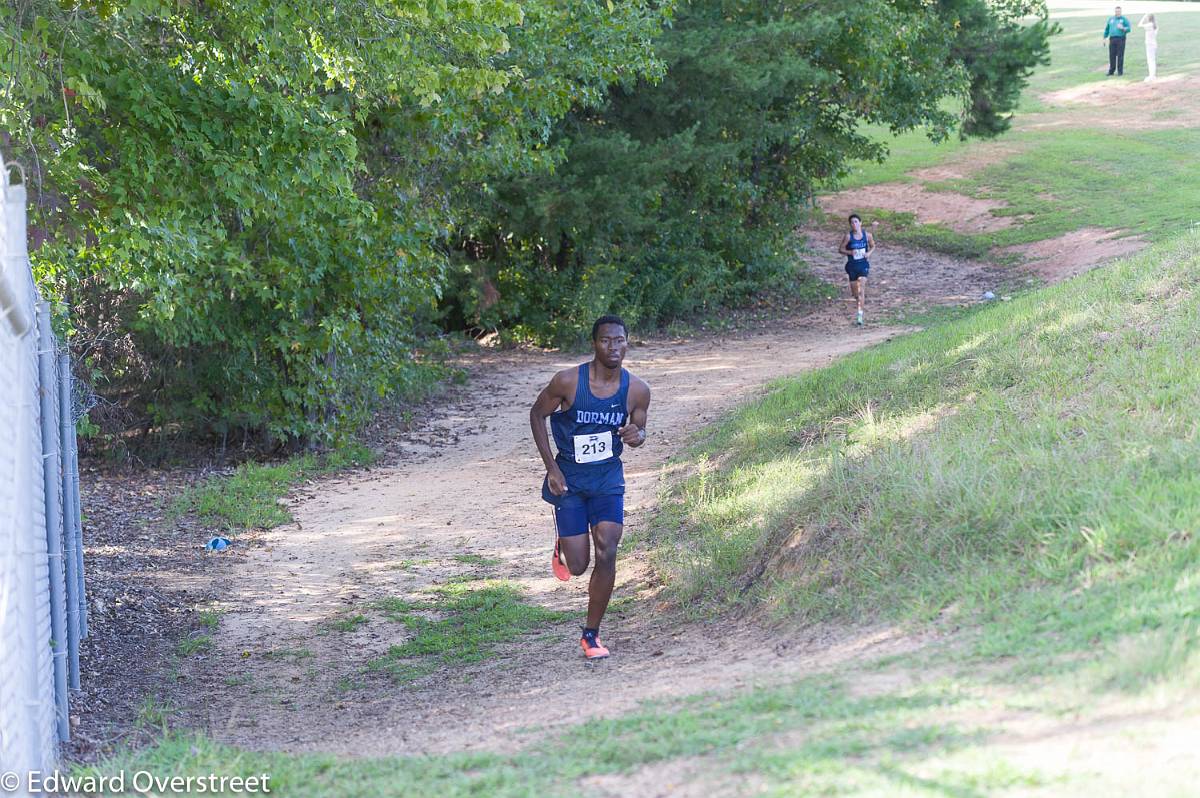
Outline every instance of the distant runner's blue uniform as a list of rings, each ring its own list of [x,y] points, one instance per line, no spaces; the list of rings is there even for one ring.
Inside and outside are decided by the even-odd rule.
[[[849,235],[849,240],[846,247],[852,252],[847,258],[845,269],[851,282],[857,281],[860,277],[865,277],[869,275],[870,265],[867,258],[868,242],[867,234],[865,230],[861,233],[860,238],[856,239],[852,231]]]
[[[622,368],[619,389],[611,397],[595,397],[590,390],[589,363],[579,365],[577,390],[571,406],[550,415],[550,427],[557,451],[556,461],[566,480],[568,491],[562,496],[554,496],[545,480],[542,492],[544,500],[554,505],[558,535],[566,537],[585,533],[603,520],[623,524],[623,500],[625,484],[621,455],[624,448],[617,431],[628,419],[628,394],[630,374]]]

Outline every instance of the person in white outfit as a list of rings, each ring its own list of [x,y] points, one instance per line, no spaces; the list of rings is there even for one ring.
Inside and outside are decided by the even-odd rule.
[[[1156,77],[1157,34],[1158,30],[1155,15],[1151,13],[1144,15],[1137,25],[1145,30],[1145,45],[1148,68],[1148,75],[1144,81],[1153,81]]]

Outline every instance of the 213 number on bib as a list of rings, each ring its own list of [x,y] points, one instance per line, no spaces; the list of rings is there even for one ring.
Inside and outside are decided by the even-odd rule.
[[[613,455],[613,441],[611,432],[598,433],[600,434],[574,436],[574,443],[575,463],[587,463],[598,462],[610,459]]]

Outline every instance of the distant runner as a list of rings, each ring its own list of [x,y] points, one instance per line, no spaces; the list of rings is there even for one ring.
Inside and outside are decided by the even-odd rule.
[[[865,291],[870,268],[869,258],[875,247],[872,235],[863,230],[861,219],[857,214],[851,214],[849,218],[850,230],[843,238],[839,251],[847,257],[845,268],[848,275],[851,293],[857,304],[856,325],[864,325],[864,315]]]
[[[623,532],[625,483],[621,456],[624,446],[637,448],[645,442],[650,390],[647,384],[621,367],[628,347],[626,325],[618,316],[607,315],[597,319],[592,328],[594,358],[590,362],[558,372],[540,394],[529,413],[534,440],[547,470],[541,495],[552,505],[556,531],[552,571],[563,582],[586,571],[593,545],[595,550],[595,563],[589,585],[588,611],[580,642],[584,656],[592,660],[610,655],[598,637],[599,627],[613,591],[617,548]],[[552,454],[545,423],[548,417],[558,456]]]

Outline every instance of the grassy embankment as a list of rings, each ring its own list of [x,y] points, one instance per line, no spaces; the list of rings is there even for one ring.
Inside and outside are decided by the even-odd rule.
[[[780,617],[804,620],[874,618],[983,624],[970,649],[978,656],[1037,654],[1025,664],[1043,670],[1079,667],[1076,654],[1100,655],[1132,634],[1144,635],[1136,660],[1113,657],[1112,683],[1136,685],[1177,669],[1194,654],[1200,567],[1195,529],[1200,525],[1200,386],[1196,249],[1200,236],[1188,235],[1103,270],[854,355],[816,373],[778,383],[767,397],[711,429],[691,455],[691,475],[670,495],[663,518],[661,563],[681,604],[718,609],[740,602],[768,603]]]

